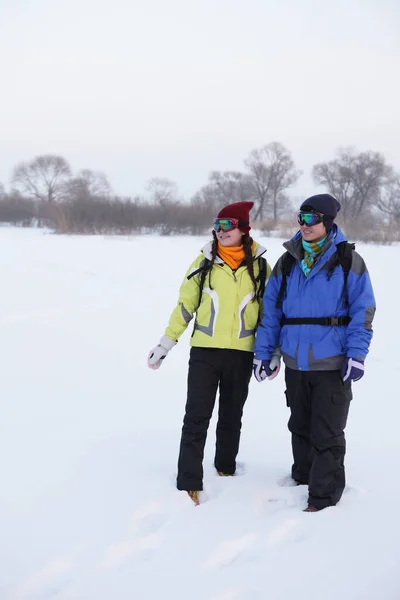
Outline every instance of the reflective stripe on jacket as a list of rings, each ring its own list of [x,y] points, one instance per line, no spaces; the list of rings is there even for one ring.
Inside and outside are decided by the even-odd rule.
[[[201,271],[188,279],[189,276],[200,268],[206,258],[210,260],[212,243],[210,241],[189,268],[180,289],[178,303],[171,316],[165,333],[170,339],[178,340],[186,329],[195,314],[196,318],[190,344],[196,347],[218,348],[242,350],[253,352],[255,333],[260,317],[262,299],[253,301],[254,295],[254,288],[246,266],[242,265],[235,272],[217,256],[212,268],[206,276],[199,306]],[[257,280],[259,276],[259,257],[267,251],[255,242],[253,251],[254,263],[254,274]],[[267,279],[272,271],[267,262]]]

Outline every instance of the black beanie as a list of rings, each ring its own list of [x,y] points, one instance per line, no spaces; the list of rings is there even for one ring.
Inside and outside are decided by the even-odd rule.
[[[329,220],[334,220],[340,210],[341,206],[339,202],[335,198],[329,194],[320,194],[309,197],[301,204],[300,210],[303,211],[307,207],[312,209],[316,212],[322,213],[326,216],[332,218]]]
[[[324,214],[323,222],[328,233],[329,233],[332,228],[334,219],[336,218],[337,214],[340,210],[341,206],[339,202],[335,198],[329,194],[319,194],[307,198],[302,204],[300,208],[301,211],[312,209],[313,211]]]

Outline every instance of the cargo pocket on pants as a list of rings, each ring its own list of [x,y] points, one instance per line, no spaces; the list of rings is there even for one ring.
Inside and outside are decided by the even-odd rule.
[[[353,398],[352,389],[352,385],[351,381],[345,381],[347,382],[342,382],[341,389],[333,392],[332,397],[334,404],[345,404],[346,402],[350,402]]]
[[[350,402],[352,398],[351,391],[350,389],[350,393],[345,391],[341,392],[333,392],[332,396],[332,400],[334,404],[338,405],[342,405]]]
[[[350,402],[352,398],[351,383],[349,387],[346,382],[342,387],[342,389],[333,391],[331,397],[332,401],[329,419],[330,427],[332,431],[336,432],[336,435],[342,435],[346,425],[350,406]]]

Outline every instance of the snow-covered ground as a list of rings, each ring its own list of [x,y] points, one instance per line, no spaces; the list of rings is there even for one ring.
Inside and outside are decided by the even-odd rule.
[[[1,407],[0,416],[0,600],[159,600],[377,600],[400,600],[400,440],[399,285],[396,271],[400,255],[400,248],[356,245],[369,265],[378,303],[375,333],[363,380],[355,384],[347,432],[347,489],[339,505],[316,514],[305,514],[306,488],[283,487],[276,483],[290,471],[291,456],[283,378],[259,384],[253,380],[245,411],[238,477],[219,478],[212,467],[215,419],[211,427],[205,455],[205,502],[195,508],[185,494],[175,489],[176,462],[185,398],[190,331],[186,333],[158,372],[147,369],[147,352],[158,341],[176,301],[178,288],[187,267],[207,238],[109,237],[61,237],[39,231],[2,228],[0,232]],[[272,264],[282,252],[281,240],[264,238]]]

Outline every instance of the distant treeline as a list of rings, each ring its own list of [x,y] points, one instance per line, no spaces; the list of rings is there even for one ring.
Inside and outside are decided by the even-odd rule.
[[[274,142],[253,151],[245,158],[243,171],[212,171],[207,182],[190,200],[180,197],[176,183],[164,178],[151,178],[146,187],[146,195],[122,198],[114,193],[105,174],[86,169],[74,174],[65,158],[55,155],[41,155],[28,162],[22,162],[14,167],[9,191],[0,184],[0,222],[21,226],[48,227],[59,233],[103,234],[107,233],[122,234],[157,232],[164,235],[184,233],[202,234],[210,229],[213,218],[221,207],[228,203],[243,200],[252,200],[255,204],[252,215],[254,225],[260,227],[265,233],[295,224],[295,211],[288,192],[301,176],[288,149],[278,142]],[[387,242],[400,239],[400,176],[380,152],[358,152],[352,148],[340,148],[331,161],[318,163],[311,169],[314,182],[336,197],[342,206],[338,220],[353,239]]]

